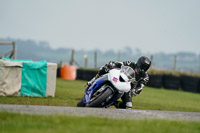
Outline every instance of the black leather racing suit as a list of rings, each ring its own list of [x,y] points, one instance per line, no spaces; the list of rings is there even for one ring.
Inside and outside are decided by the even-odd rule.
[[[144,86],[145,85],[146,85],[149,80],[149,76],[148,76],[147,72],[142,72],[144,73],[139,73],[137,74],[136,72],[136,81],[139,81],[135,88],[134,89],[132,84],[132,88],[130,92],[124,94],[121,99],[122,99],[122,102],[118,102],[114,105],[118,108],[132,108],[132,96],[135,96],[141,92]],[[131,67],[135,70],[136,66],[136,63],[130,61],[120,62],[114,61],[110,61],[110,62],[105,65],[106,66],[101,67],[96,77],[97,78],[104,74],[108,73],[109,71],[110,70],[114,68],[121,68],[122,65],[126,66],[130,66]]]

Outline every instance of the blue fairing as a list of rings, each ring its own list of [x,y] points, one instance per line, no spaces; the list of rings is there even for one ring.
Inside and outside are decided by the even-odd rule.
[[[94,90],[100,86],[103,85],[101,84],[105,82],[103,79],[103,77],[101,77],[99,78],[92,84],[88,90],[84,93],[83,102],[87,104],[87,102],[88,104],[91,98],[91,94],[92,95]]]

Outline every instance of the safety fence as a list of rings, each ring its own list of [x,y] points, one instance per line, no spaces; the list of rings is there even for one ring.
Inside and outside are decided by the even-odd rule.
[[[180,90],[197,93],[200,93],[200,77],[195,77],[183,75],[181,76],[168,75],[164,74],[164,75],[159,74],[151,75],[150,73],[149,77],[149,81],[147,85],[147,86],[157,88],[162,88],[174,90]],[[84,80],[88,81],[92,79],[97,73],[97,71],[88,70],[78,69],[77,70],[76,75],[76,79],[80,80]],[[58,75],[56,76],[60,77],[60,71],[58,67],[57,73]]]

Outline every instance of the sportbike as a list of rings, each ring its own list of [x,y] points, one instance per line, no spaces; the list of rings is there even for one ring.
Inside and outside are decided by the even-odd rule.
[[[135,80],[135,72],[131,67],[127,66],[122,66],[121,69],[113,69],[111,70],[107,73],[103,75],[94,81],[90,87],[87,90],[86,89],[83,97],[77,105],[79,107],[108,107],[114,104],[118,99],[122,97],[124,93],[129,92],[131,89],[131,82],[132,84]]]

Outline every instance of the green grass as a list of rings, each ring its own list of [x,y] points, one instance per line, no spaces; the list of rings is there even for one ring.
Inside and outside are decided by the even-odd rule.
[[[166,110],[179,111],[200,112],[200,94],[185,92],[181,91],[177,91],[162,89],[158,89],[147,87],[145,87],[141,93],[141,94],[133,98],[133,109],[137,109],[158,110]],[[45,98],[21,97],[0,97],[0,103],[3,104],[20,104],[39,105],[43,105],[64,106],[76,106],[77,103],[82,96],[83,96],[85,81],[76,80],[76,81],[65,80],[58,78],[57,81],[56,89],[56,93],[54,98],[51,97]]]
[[[146,120],[133,120],[117,119],[113,119],[94,117],[87,116],[87,117],[56,115],[36,115],[14,114],[10,113],[0,112],[0,133],[9,133],[11,132],[20,133],[24,132],[29,133],[46,133],[44,132],[53,133],[91,133],[89,132],[98,133],[132,133],[130,132],[139,133],[153,133],[157,132],[162,133],[200,133],[200,126],[199,122],[178,121],[166,120],[152,120],[154,119]]]
[[[44,132],[53,133],[63,133],[61,132],[70,133],[86,133],[90,132],[99,133],[103,132],[114,133],[127,133],[125,132],[143,133],[147,132],[149,133],[153,133],[157,132],[162,133],[200,133],[200,126],[199,122],[180,121],[170,120],[158,120],[154,119],[132,120],[120,119],[102,118],[90,116],[83,117],[77,116],[55,115],[33,115],[12,113],[0,112],[0,133],[8,133],[12,132],[19,133],[23,132],[32,133],[46,133]],[[141,94],[133,98],[133,109],[168,110],[200,112],[200,94],[191,93],[180,91],[176,91],[161,89],[157,89],[145,87]],[[86,81],[79,81],[81,80],[73,81],[65,80],[61,79],[57,79],[56,92],[55,97],[42,98],[22,97],[0,97],[0,103],[5,104],[18,104],[41,105],[70,106],[75,106],[79,100],[83,95],[84,87]]]
[[[162,110],[179,111],[200,112],[200,94],[194,93],[185,92],[181,91],[170,90],[162,89],[155,89],[147,87],[141,92],[141,94],[133,98],[133,107],[139,109]]]

